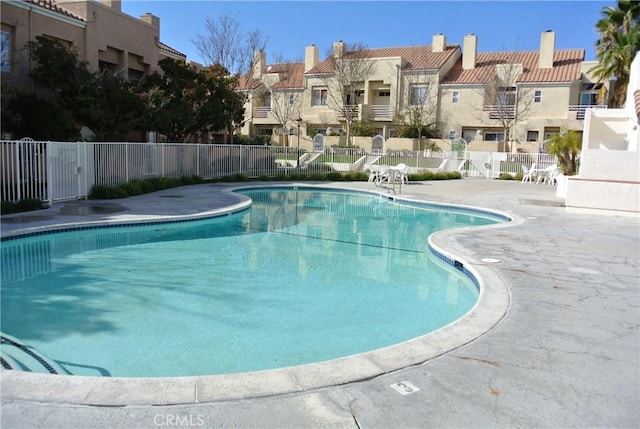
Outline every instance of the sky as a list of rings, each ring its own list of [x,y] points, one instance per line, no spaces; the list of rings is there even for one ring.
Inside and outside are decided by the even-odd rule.
[[[556,34],[556,49],[585,49],[585,60],[595,60],[595,43],[598,37],[595,27],[604,6],[615,6],[615,1],[588,0],[502,1],[471,0],[467,1],[312,1],[302,0],[292,1],[122,0],[122,11],[136,18],[148,12],[160,18],[160,41],[187,55],[187,59],[207,65],[198,52],[193,42],[197,35],[206,36],[205,19],[217,20],[221,16],[235,16],[243,31],[260,30],[269,39],[266,48],[267,62],[272,63],[275,58],[288,61],[303,61],[305,45],[317,45],[322,60],[334,41],[342,40],[349,44],[361,43],[370,48],[431,45],[433,34],[441,33],[445,35],[448,44],[462,44],[465,35],[472,33],[478,36],[478,52],[493,52],[509,50],[539,50],[541,32],[552,29]]]

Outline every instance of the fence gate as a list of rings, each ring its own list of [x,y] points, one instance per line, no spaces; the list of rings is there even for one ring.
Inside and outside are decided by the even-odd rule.
[[[380,135],[375,135],[377,136],[372,137],[371,146],[373,156],[374,155],[384,155],[384,145],[385,141],[384,137]]]
[[[324,135],[318,133],[314,136],[313,141],[313,150],[315,153],[324,152],[324,139],[325,141]]]
[[[89,173],[92,169],[87,160],[94,158],[87,152],[92,152],[92,147],[84,143],[57,143],[49,143],[49,150],[47,161],[49,200],[56,201],[86,197],[89,191],[91,185],[88,181]]]

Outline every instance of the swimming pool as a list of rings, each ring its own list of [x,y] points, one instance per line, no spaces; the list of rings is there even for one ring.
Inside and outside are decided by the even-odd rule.
[[[204,221],[64,232],[5,241],[2,248],[2,329],[65,365],[73,374],[125,376],[169,376],[241,372],[321,361],[390,345],[429,332],[460,317],[474,305],[478,292],[475,284],[458,270],[432,256],[425,239],[436,229],[495,223],[498,219],[480,211],[445,211],[405,206],[385,198],[362,194],[311,189],[269,189],[243,190],[254,202],[251,210]]]

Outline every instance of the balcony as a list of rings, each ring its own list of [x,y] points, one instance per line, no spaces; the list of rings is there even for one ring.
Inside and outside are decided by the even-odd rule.
[[[252,114],[253,118],[267,118],[270,111],[270,107],[254,107],[252,111]]]
[[[605,109],[608,107],[605,105],[570,105],[569,108],[569,112],[576,112],[576,119],[579,120],[584,120],[585,114],[586,109],[590,108],[599,109]]]
[[[340,111],[337,115],[337,119],[343,121],[348,118],[351,120],[361,120],[362,105],[343,105]]]
[[[515,105],[485,105],[483,110],[489,113],[489,119],[495,119],[499,120],[508,119],[515,119]]]
[[[395,111],[392,106],[386,105],[367,105],[368,109],[367,116],[368,120],[373,121],[393,121],[394,117]]]

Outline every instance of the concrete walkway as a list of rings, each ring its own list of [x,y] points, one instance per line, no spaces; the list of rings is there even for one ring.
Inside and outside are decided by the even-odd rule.
[[[469,261],[489,257],[501,260],[487,268],[509,285],[511,300],[504,318],[493,328],[475,340],[419,364],[358,382],[265,397],[168,406],[145,405],[104,407],[32,401],[12,397],[8,378],[3,377],[1,412],[2,428],[95,428],[214,427],[277,428],[347,427],[352,428],[504,427],[579,427],[640,428],[640,223],[638,218],[568,213],[549,186],[504,181],[458,180],[454,181],[413,183],[404,187],[402,197],[499,209],[520,220],[508,228],[468,230],[446,235],[447,250]],[[189,186],[122,200],[61,203],[42,211],[2,217],[2,235],[7,235],[19,229],[103,219],[107,212],[130,218],[195,214],[242,202],[220,191],[228,185]],[[380,191],[369,183],[320,184]],[[409,387],[404,396],[390,386],[398,381]]]

